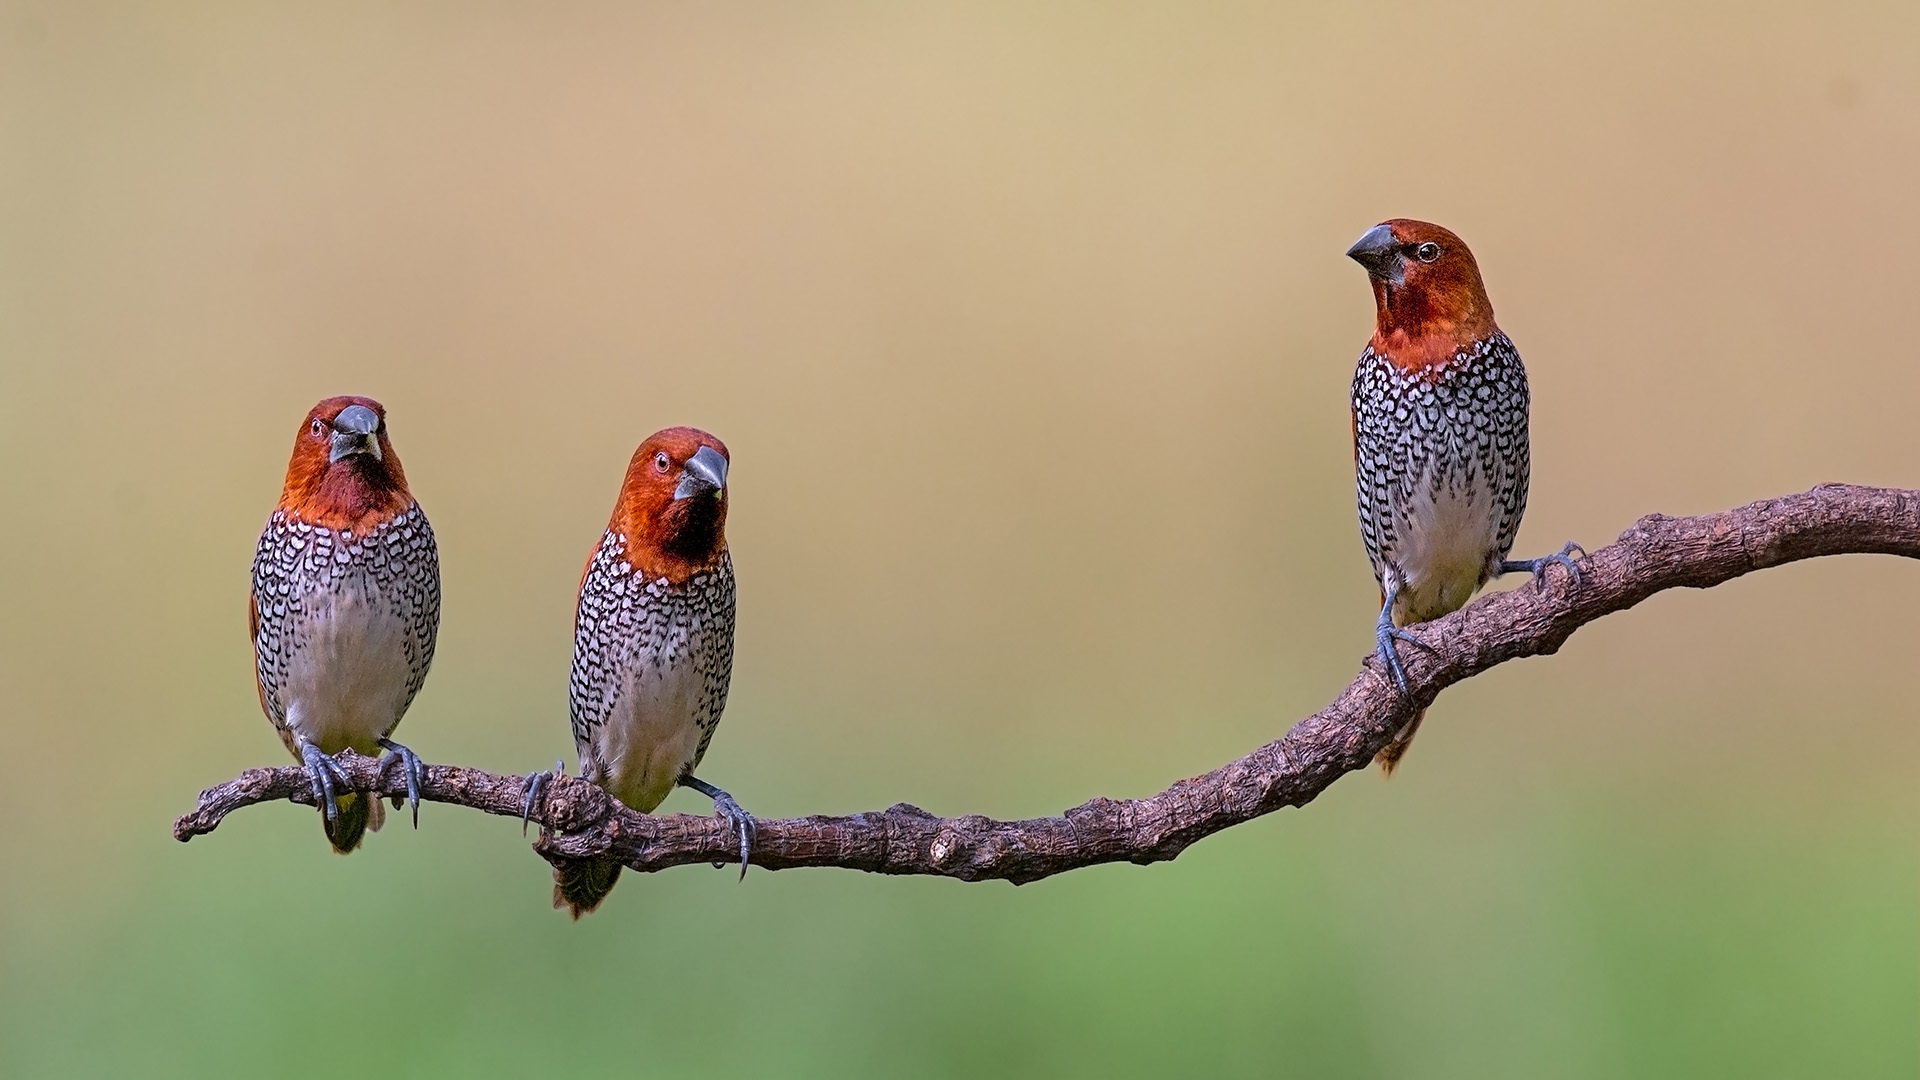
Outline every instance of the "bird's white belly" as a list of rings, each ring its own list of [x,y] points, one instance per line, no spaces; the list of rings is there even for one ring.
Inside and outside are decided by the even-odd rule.
[[[350,746],[363,753],[377,753],[377,740],[393,731],[406,700],[409,672],[406,651],[408,627],[391,606],[363,584],[347,579],[331,590],[309,592],[291,629],[297,640],[289,659],[285,696],[287,723],[296,735],[331,755]]]
[[[706,690],[700,666],[683,650],[673,663],[659,664],[646,657],[626,665],[606,721],[596,731],[596,755],[607,771],[607,788],[626,805],[644,812],[652,810],[669,794],[682,775],[692,767],[702,734],[696,719],[701,713]]]
[[[1456,610],[1467,602],[1483,580],[1496,548],[1500,516],[1493,505],[1492,485],[1483,481],[1461,487],[1443,482],[1436,495],[1430,482],[1418,483],[1409,499],[1400,508],[1393,561],[1403,588],[1395,610],[1409,622],[1426,621]]]

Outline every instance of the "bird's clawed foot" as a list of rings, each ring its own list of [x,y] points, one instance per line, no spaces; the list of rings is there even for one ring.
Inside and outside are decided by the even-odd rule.
[[[336,779],[343,785],[347,782],[334,760],[312,743],[301,741],[299,745],[303,761],[311,779],[315,797],[327,821],[334,821],[338,816],[334,784]]]
[[[1550,565],[1559,564],[1568,571],[1572,584],[1576,586],[1581,583],[1582,575],[1573,557],[1576,552],[1583,560],[1588,555],[1581,546],[1574,542],[1569,542],[1559,552],[1528,560],[1503,560],[1500,566],[1500,574],[1525,571],[1532,575],[1536,589],[1544,588],[1545,569]]]
[[[378,745],[388,751],[390,756],[382,760],[381,767],[383,773],[387,762],[396,759],[401,762],[407,788],[407,800],[412,812],[413,826],[417,830],[420,791],[424,781],[424,766],[420,758],[411,749],[388,738],[383,737],[378,740]],[[394,807],[398,808],[398,798]]]
[[[1397,575],[1391,575],[1384,582],[1382,602],[1376,626],[1376,652],[1403,696],[1410,696],[1409,684],[1393,643],[1396,639],[1432,652],[1430,646],[1394,624],[1392,614],[1402,587]]]
[[[738,832],[740,844],[740,877],[743,881],[749,864],[751,839],[757,824],[756,819],[746,811],[724,790],[689,775],[680,779],[680,784],[697,791],[713,800],[715,814],[733,826]]]
[[[527,776],[523,808],[523,838],[526,834],[534,806],[543,799],[549,782],[555,777],[564,775],[564,762],[557,760],[552,771],[538,771]]]
[[[1403,695],[1410,695],[1409,684],[1393,643],[1397,639],[1421,648],[1429,648],[1426,644],[1406,631],[1394,626],[1384,611],[1376,627],[1376,651]]]

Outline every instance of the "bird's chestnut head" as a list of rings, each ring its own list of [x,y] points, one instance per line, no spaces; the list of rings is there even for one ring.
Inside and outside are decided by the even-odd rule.
[[[610,528],[628,538],[628,560],[642,573],[678,584],[699,572],[717,566],[726,550],[727,481],[730,459],[726,445],[712,435],[691,427],[673,427],[656,432],[641,443],[630,461]]]
[[[1368,271],[1376,301],[1377,324],[1373,347],[1407,368],[1443,361],[1462,347],[1489,336],[1498,330],[1475,258],[1457,235],[1438,225],[1410,219],[1391,219],[1370,229],[1346,253]]]
[[[412,503],[404,472],[390,441],[383,406],[372,398],[340,396],[322,400],[309,411],[296,437],[279,506],[309,524],[330,528],[351,528],[357,531],[404,509]]]

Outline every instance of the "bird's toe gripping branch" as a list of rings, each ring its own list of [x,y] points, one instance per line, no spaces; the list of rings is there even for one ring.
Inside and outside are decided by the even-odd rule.
[[[1433,647],[1393,624],[1392,612],[1401,587],[1397,580],[1391,580],[1385,592],[1376,628],[1376,653],[1403,695],[1410,695],[1409,684],[1405,672],[1394,645],[1397,639],[1431,652]]]
[[[529,775],[525,781],[525,794],[522,809],[523,837],[527,832],[533,810],[544,798],[547,787],[553,778],[564,774],[564,762],[557,759],[554,768],[550,771],[538,771]]]
[[[1569,542],[1558,552],[1530,560],[1503,560],[1500,566],[1500,574],[1525,571],[1532,575],[1536,589],[1544,588],[1545,569],[1552,564],[1559,564],[1567,570],[1572,584],[1577,586],[1581,583],[1582,575],[1573,557],[1576,552],[1581,559],[1588,557],[1585,551],[1577,542]]]
[[[1426,644],[1406,631],[1393,625],[1390,615],[1390,608],[1384,608],[1376,626],[1376,652],[1403,695],[1411,694],[1405,672],[1394,645],[1395,640],[1403,641],[1421,648],[1429,648]]]
[[[333,759],[313,744],[302,740],[299,745],[305,767],[311,779],[315,798],[327,820],[334,821],[338,815],[335,792],[336,778],[343,787],[347,785],[346,779]]]
[[[389,753],[380,763],[383,773],[388,762],[398,760],[402,766],[407,788],[407,801],[412,811],[413,827],[417,830],[420,792],[423,785],[424,765],[416,753],[409,748],[383,736],[377,743]],[[396,795],[394,808],[398,809],[398,799]]]
[[[751,839],[757,824],[756,819],[742,808],[727,792],[689,774],[680,780],[680,785],[690,788],[712,799],[716,815],[732,825],[738,832],[740,844],[740,877],[743,881],[749,864]]]

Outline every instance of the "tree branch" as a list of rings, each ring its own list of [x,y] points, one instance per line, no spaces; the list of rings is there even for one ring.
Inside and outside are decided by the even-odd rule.
[[[1827,555],[1877,553],[1920,559],[1920,491],[1832,484],[1716,514],[1684,518],[1645,516],[1614,543],[1580,561],[1581,584],[1550,568],[1547,584],[1491,594],[1455,613],[1415,629],[1428,647],[1401,650],[1413,698],[1401,697],[1372,659],[1332,704],[1294,725],[1282,738],[1204,775],[1179,781],[1156,796],[1132,800],[1096,798],[1055,817],[1004,822],[978,815],[942,819],[908,804],[846,816],[816,816],[759,822],[751,860],[763,868],[840,867],[879,873],[939,875],[967,880],[1004,879],[1019,884],[1097,863],[1167,861],[1203,837],[1284,807],[1305,805],[1345,773],[1364,768],[1417,707],[1427,706],[1442,689],[1514,658],[1554,653],[1580,627],[1669,588],[1708,588],[1765,567]],[[684,815],[649,816],[632,811],[585,781],[565,777],[553,783],[533,816],[545,828],[534,848],[550,860],[611,852],[638,871],[737,860],[736,837],[719,819]],[[258,768],[202,793],[195,809],[174,822],[174,836],[182,842],[215,829],[227,813],[257,803],[282,799],[314,806],[311,784],[302,768]],[[421,798],[517,819],[525,792],[525,779],[456,766],[428,765]],[[405,794],[400,770],[348,752],[339,757],[347,788],[390,796]]]

